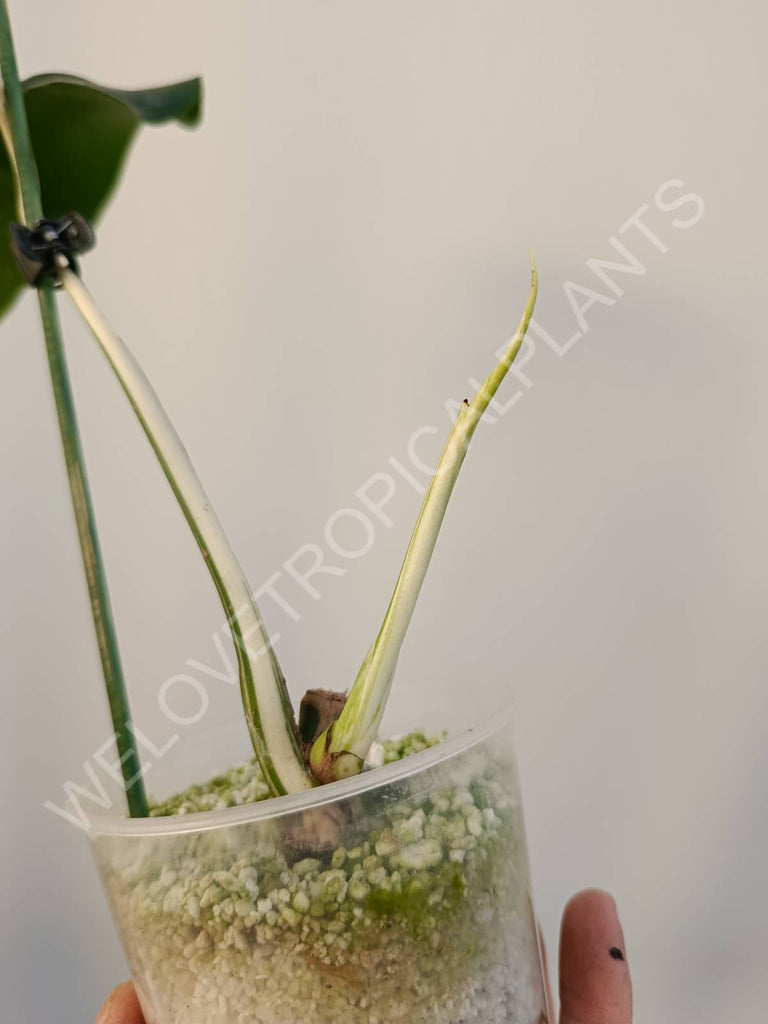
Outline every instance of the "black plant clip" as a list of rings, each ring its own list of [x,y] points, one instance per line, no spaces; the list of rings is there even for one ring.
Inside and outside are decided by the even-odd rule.
[[[32,229],[17,223],[10,223],[11,250],[27,283],[38,288],[43,281],[55,276],[64,262],[77,273],[76,255],[89,250],[95,243],[95,235],[89,223],[82,215],[73,212],[58,220],[44,219],[37,222]]]

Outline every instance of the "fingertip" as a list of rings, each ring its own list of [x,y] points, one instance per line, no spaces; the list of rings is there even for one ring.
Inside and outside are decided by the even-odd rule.
[[[560,966],[560,990],[562,1010],[562,1024],[577,1021],[581,1024],[629,1024],[632,1016],[632,997],[630,976],[626,960],[625,943],[615,901],[611,894],[599,889],[589,889],[579,893],[570,900],[564,912],[561,933]]]
[[[144,1017],[135,990],[134,985],[129,981],[118,986],[110,995],[102,1007],[96,1020],[96,1024],[145,1024]]]
[[[575,894],[567,903],[563,917],[563,923],[570,916],[597,913],[610,913],[618,918],[618,911],[614,897],[608,891],[598,888],[587,888]]]

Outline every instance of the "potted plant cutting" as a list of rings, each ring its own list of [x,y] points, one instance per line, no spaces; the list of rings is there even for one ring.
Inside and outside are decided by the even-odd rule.
[[[534,264],[529,294],[518,330],[474,397],[462,404],[426,493],[384,619],[348,692],[309,690],[296,718],[281,670],[250,587],[175,429],[137,361],[99,309],[79,276],[78,257],[94,243],[92,231],[139,125],[173,120],[192,126],[200,117],[200,80],[137,92],[102,88],[68,75],[47,75],[19,80],[6,2],[0,0],[0,62],[4,86],[0,195],[13,243],[0,256],[0,313],[7,309],[26,281],[37,292],[65,457],[104,676],[126,790],[128,817],[93,821],[89,835],[148,1024],[393,1024],[397,1021],[430,1024],[540,1024],[547,1016],[530,896],[525,838],[507,717],[449,738],[416,732],[381,742],[379,731],[403,644],[452,492],[475,430],[522,344],[536,301],[537,278]],[[119,381],[171,486],[207,566],[231,629],[253,759],[162,801],[151,801],[145,792],[85,469],[54,290],[63,290],[79,310]]]

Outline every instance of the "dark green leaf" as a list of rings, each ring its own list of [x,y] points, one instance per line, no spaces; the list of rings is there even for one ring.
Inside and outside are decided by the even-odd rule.
[[[74,210],[95,222],[115,185],[134,135],[142,123],[159,124],[173,120],[189,127],[198,124],[201,112],[201,80],[195,79],[159,88],[136,91],[107,89],[71,76],[48,74],[34,77],[23,83],[31,137],[38,167],[45,216],[56,218]],[[4,147],[0,146],[0,316],[4,314],[23,284],[8,245],[7,224],[18,219],[11,168]]]

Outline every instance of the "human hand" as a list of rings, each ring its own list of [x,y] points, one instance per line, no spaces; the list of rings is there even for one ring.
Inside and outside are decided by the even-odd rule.
[[[559,967],[561,1010],[560,1024],[632,1024],[632,996],[630,976],[625,956],[624,939],[613,899],[609,894],[598,890],[585,890],[571,899],[565,909],[561,930]],[[107,1000],[95,1024],[146,1024],[132,984],[127,983],[118,987]]]

